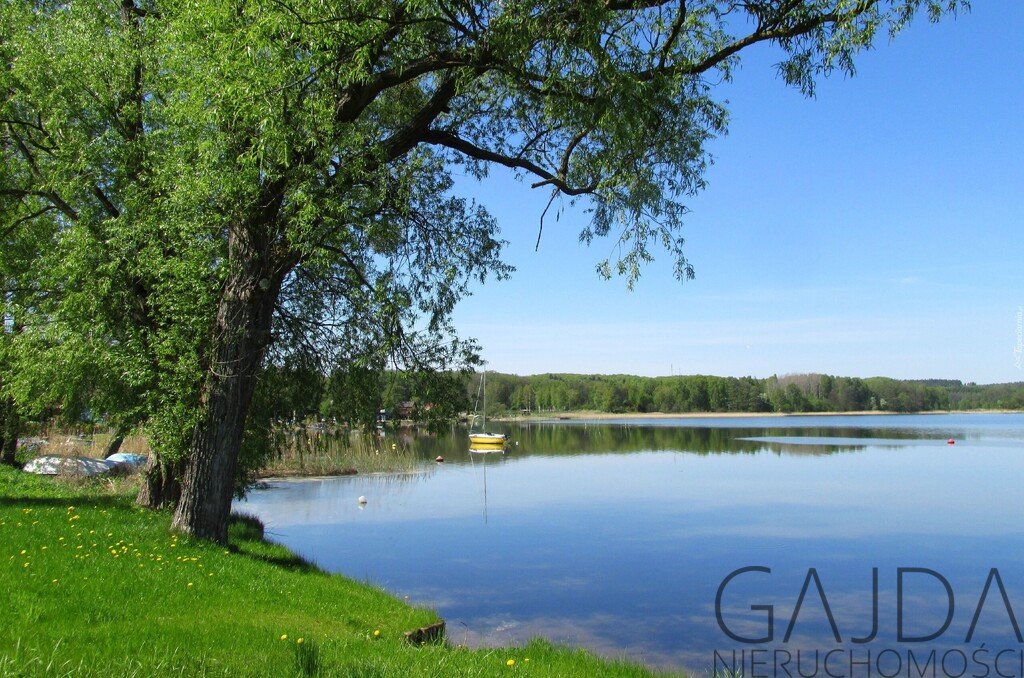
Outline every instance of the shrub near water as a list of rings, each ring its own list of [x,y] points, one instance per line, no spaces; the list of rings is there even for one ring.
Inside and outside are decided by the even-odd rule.
[[[274,451],[273,457],[260,472],[261,476],[320,475],[334,475],[351,473],[394,472],[409,472],[418,468],[419,462],[414,451],[408,446],[392,438],[382,438],[372,434],[342,429],[337,431],[327,430],[320,431],[303,428],[290,429],[278,428],[273,432],[272,446]]]
[[[129,495],[104,481],[79,481],[73,485],[0,467],[0,575],[4,583],[0,606],[0,675],[82,675],[381,676],[506,676],[647,676],[651,673],[634,665],[603,661],[581,651],[562,649],[538,640],[523,648],[472,650],[442,645],[413,647],[404,641],[404,632],[438,620],[433,612],[409,607],[380,590],[319,571],[284,548],[262,541],[257,523],[239,520],[233,524],[229,549],[169,534],[170,514],[134,508]]]

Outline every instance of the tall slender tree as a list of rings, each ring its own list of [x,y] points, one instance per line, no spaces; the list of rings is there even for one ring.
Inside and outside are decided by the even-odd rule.
[[[8,64],[0,75],[0,213],[3,238],[31,226],[37,245],[32,274],[37,295],[22,306],[31,319],[19,340],[21,355],[50,356],[94,370],[105,389],[131,395],[164,457],[184,465],[174,528],[223,542],[247,419],[261,366],[290,351],[304,350],[365,368],[448,368],[471,364],[474,345],[457,339],[449,315],[471,280],[508,275],[495,222],[483,208],[453,194],[452,167],[481,178],[493,167],[508,168],[552,196],[591,210],[581,241],[610,237],[616,256],[597,264],[601,276],[623,275],[630,285],[658,247],[668,251],[682,280],[693,275],[681,237],[686,198],[703,188],[708,140],[726,131],[727,109],[713,97],[713,82],[727,80],[743,49],[762,42],[780,46],[784,81],[811,93],[815,78],[835,68],[853,72],[853,56],[881,31],[896,32],[923,8],[932,19],[961,6],[958,0],[777,0],[742,2],[710,0],[471,0],[314,2],[310,0],[123,0],[119,3],[13,0],[0,18],[0,46]]]

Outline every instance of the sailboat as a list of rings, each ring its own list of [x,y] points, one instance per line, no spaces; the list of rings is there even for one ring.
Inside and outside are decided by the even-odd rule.
[[[483,432],[486,430],[486,371],[483,371],[480,386],[478,392],[478,401],[479,403],[481,391],[483,395],[483,406],[480,410],[481,428],[481,432],[475,432],[471,430],[469,434],[470,447],[470,451],[484,452],[503,451],[507,439],[505,434]]]

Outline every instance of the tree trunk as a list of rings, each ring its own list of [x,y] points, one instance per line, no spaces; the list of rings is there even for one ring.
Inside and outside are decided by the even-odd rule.
[[[20,430],[20,417],[13,398],[2,398],[0,402],[0,463],[16,466],[16,454],[18,437]]]
[[[145,471],[145,481],[140,489],[136,502],[141,506],[154,509],[172,508],[176,506],[180,498],[181,490],[179,479],[181,475],[181,464],[173,464],[169,462],[159,454],[153,453]]]
[[[121,447],[125,437],[125,433],[124,428],[118,427],[113,437],[106,448],[103,459],[106,459],[117,453]]]
[[[227,527],[235,484],[236,469],[247,415],[251,404],[258,370],[269,342],[273,311],[285,271],[267,266],[267,246],[248,227],[233,228],[229,236],[229,259],[231,268],[221,294],[212,349],[212,362],[201,393],[202,418],[194,431],[182,478],[181,495],[172,524],[172,529],[223,543],[227,542]]]

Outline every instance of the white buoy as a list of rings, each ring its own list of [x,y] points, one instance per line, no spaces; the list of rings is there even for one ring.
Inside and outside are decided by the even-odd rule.
[[[367,500],[365,496],[360,496],[358,499],[358,504],[363,505],[367,503]]]

